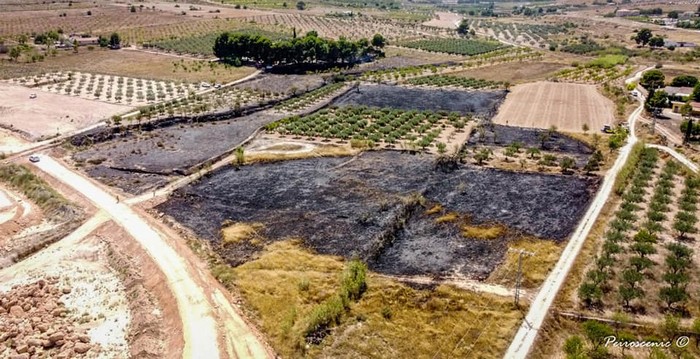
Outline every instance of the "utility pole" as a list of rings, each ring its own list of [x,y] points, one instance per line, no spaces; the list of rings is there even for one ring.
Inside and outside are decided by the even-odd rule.
[[[518,270],[516,276],[515,290],[514,301],[515,306],[518,307],[519,303],[520,289],[522,281],[522,264],[523,256],[526,255],[530,256],[534,256],[535,253],[523,250],[524,249],[509,249],[509,251],[513,251],[518,253]]]

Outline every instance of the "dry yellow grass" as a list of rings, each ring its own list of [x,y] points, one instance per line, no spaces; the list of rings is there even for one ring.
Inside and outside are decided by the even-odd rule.
[[[447,214],[446,214],[439,217],[435,219],[436,224],[437,223],[442,223],[453,222],[458,221],[459,217],[458,213],[452,212]]]
[[[468,238],[481,239],[486,240],[495,239],[501,236],[506,230],[503,226],[497,225],[490,226],[486,225],[478,226],[464,225],[462,228],[462,233],[464,237]]]
[[[344,265],[343,258],[313,254],[301,248],[293,241],[272,243],[258,259],[235,268],[235,283],[247,303],[254,311],[257,322],[278,354],[285,358],[314,357],[349,358],[366,357],[416,358],[435,357],[443,358],[460,357],[500,358],[520,322],[521,313],[512,306],[510,299],[469,292],[441,285],[433,290],[416,290],[392,280],[369,274],[367,281],[368,289],[360,300],[352,303],[350,309],[320,345],[310,345],[307,349],[302,335],[308,315],[317,304],[337,293]]]
[[[225,67],[216,63],[211,68],[209,63],[190,59],[182,59],[177,57],[127,50],[113,51],[98,48],[92,51],[83,49],[77,54],[70,52],[61,52],[55,57],[48,57],[43,62],[29,63],[19,63],[7,61],[0,61],[0,78],[8,78],[39,74],[49,72],[70,70],[168,81],[201,82],[201,81],[225,83],[239,79],[249,75],[256,70],[252,67]],[[189,70],[183,70],[181,64]],[[200,69],[197,64],[203,64]]]
[[[510,286],[515,285],[515,277],[514,268],[518,268],[518,255],[517,250],[524,250],[535,254],[531,256],[523,256],[523,269],[522,286],[528,288],[534,288],[541,284],[559,259],[560,254],[564,246],[551,240],[545,240],[534,238],[525,238],[509,243],[508,247],[513,250],[507,252],[505,260],[493,271],[486,282]]]
[[[237,223],[225,224],[221,231],[222,240],[224,245],[233,244],[248,240],[252,242],[256,241],[259,242],[259,237],[258,233],[264,226],[260,223],[243,223],[239,222]]]
[[[309,158],[318,157],[335,157],[352,156],[357,154],[361,151],[345,146],[320,145],[311,151],[303,152],[277,153],[263,152],[245,153],[245,163],[268,162],[272,162],[288,160]]]
[[[440,204],[437,204],[425,211],[426,216],[427,215],[430,215],[442,212],[443,208]]]

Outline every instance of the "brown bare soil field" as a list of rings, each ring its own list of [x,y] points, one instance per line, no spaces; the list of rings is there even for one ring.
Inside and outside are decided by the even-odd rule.
[[[20,86],[5,84],[0,84],[0,125],[18,131],[24,136],[33,140],[54,135],[58,132],[62,134],[89,126],[113,115],[126,112],[133,108],[128,106],[115,105],[77,98],[72,96],[66,96],[42,92],[38,94],[36,90]],[[30,99],[31,93],[37,93],[37,98]]]
[[[423,25],[427,26],[447,28],[452,29],[456,29],[457,25],[462,18],[463,17],[455,13],[445,12],[435,12],[435,18],[432,19],[423,23]]]
[[[186,3],[176,2],[163,2],[155,1],[153,2],[138,3],[138,6],[142,5],[147,8],[155,6],[158,11],[163,11],[175,14],[180,14],[184,11],[187,16],[202,18],[234,18],[261,15],[267,15],[272,13],[271,12],[251,9],[236,9],[231,6],[217,6],[213,3],[210,5],[194,4],[190,2]]]
[[[593,132],[605,125],[614,122],[614,107],[612,102],[597,91],[596,87],[591,85],[545,82],[537,82],[528,84],[522,84],[514,87],[494,119],[494,123],[525,127],[544,128],[555,126],[560,130],[570,132],[582,132],[582,125],[587,124]]]
[[[61,28],[65,33],[82,32],[89,32],[96,34],[131,28],[140,28],[165,24],[181,24],[188,21],[199,21],[195,18],[156,10],[144,10],[130,13],[128,6],[108,6],[85,9],[25,11],[19,12],[0,12],[0,31],[5,37],[22,34],[38,33]],[[91,15],[87,16],[87,10],[91,10]],[[66,16],[58,16],[65,12]]]
[[[31,63],[17,63],[6,61],[0,61],[0,78],[12,78],[49,72],[73,70],[78,71],[168,81],[199,82],[203,81],[212,82],[230,82],[244,77],[256,71],[251,67],[226,67],[217,64],[213,69],[207,64],[203,65],[199,71],[184,71],[181,65],[183,64],[191,70],[198,61],[174,56],[122,49],[118,51],[96,49],[92,51],[82,50],[77,54],[70,52],[59,52],[59,56],[46,58],[43,62]]]
[[[513,83],[522,83],[543,80],[566,66],[566,64],[550,62],[529,62],[525,63],[507,63],[475,69],[471,69],[454,73],[450,75],[465,77],[470,77],[496,81],[507,81]]]

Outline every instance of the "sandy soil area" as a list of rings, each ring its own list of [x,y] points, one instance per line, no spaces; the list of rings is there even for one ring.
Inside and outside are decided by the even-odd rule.
[[[453,29],[457,27],[458,23],[462,20],[462,16],[458,14],[449,12],[436,12],[436,17],[428,21],[423,23],[423,25],[428,26],[447,28]]]
[[[28,143],[19,137],[13,135],[7,131],[0,129],[0,154],[5,153],[15,152],[22,147]]]
[[[73,97],[47,93],[28,88],[6,84],[0,84],[0,125],[17,131],[32,140],[55,135],[56,133],[63,134],[77,130],[96,123],[113,115],[129,111],[133,107],[102,103]],[[38,94],[36,98],[30,100],[30,95],[34,93]]]
[[[591,131],[596,131],[606,124],[614,123],[614,106],[612,102],[599,93],[594,85],[589,85],[547,82],[537,82],[515,86],[507,97],[493,121],[493,123],[525,127],[548,128],[555,125],[558,130],[570,132],[582,132],[582,124],[587,124]]]

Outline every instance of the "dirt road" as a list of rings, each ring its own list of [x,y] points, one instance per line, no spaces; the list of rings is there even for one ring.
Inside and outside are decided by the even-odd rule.
[[[217,358],[222,357],[218,344],[219,335],[215,312],[222,304],[218,294],[214,302],[195,279],[193,274],[188,272],[188,266],[185,261],[166,241],[164,237],[128,206],[110,195],[87,179],[65,167],[60,163],[47,156],[42,156],[41,161],[35,164],[40,169],[70,186],[91,200],[97,207],[105,212],[137,240],[163,272],[177,301],[183,328],[185,342],[183,358]],[[236,329],[236,339],[234,343],[229,340],[234,355],[239,358],[264,358],[269,356],[265,346],[257,340],[256,336],[246,328],[245,323],[234,311],[225,310],[228,315],[235,316],[234,320],[225,321],[224,326]]]
[[[540,290],[532,302],[528,312],[505,355],[504,359],[525,359],[531,348],[555,298],[564,282],[590,231],[612,191],[615,178],[627,160],[633,146],[638,141],[635,132],[635,124],[643,110],[644,97],[639,96],[640,105],[629,117],[630,135],[625,146],[621,149],[618,157],[613,166],[607,173],[597,194],[569,241],[556,265],[543,284]]]

